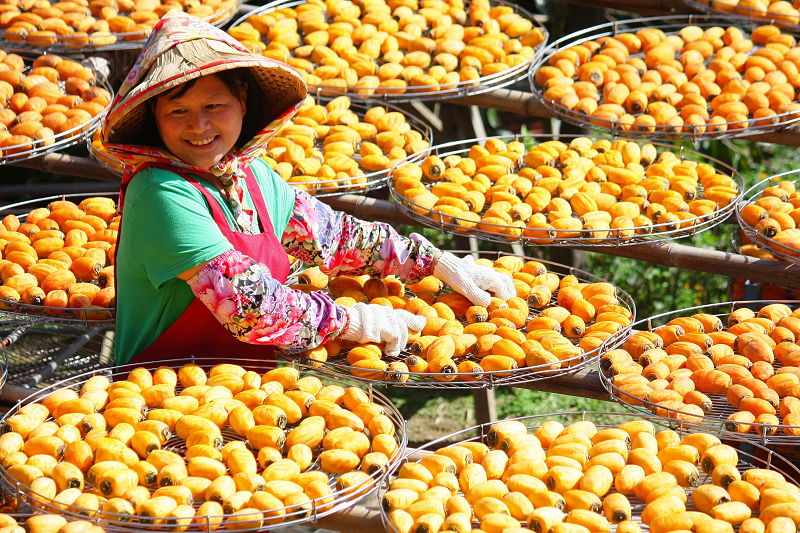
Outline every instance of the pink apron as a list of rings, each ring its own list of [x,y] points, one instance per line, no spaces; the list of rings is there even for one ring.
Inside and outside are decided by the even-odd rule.
[[[170,359],[188,359],[193,356],[201,358],[214,357],[228,363],[245,365],[247,360],[274,361],[274,347],[246,343],[237,339],[222,326],[211,312],[200,300],[195,298],[183,314],[149,346],[131,360],[129,364],[141,364]],[[272,277],[281,283],[285,283],[288,276],[290,264],[286,252],[275,234],[262,194],[250,167],[246,171],[246,183],[260,223],[265,230],[263,234],[251,235],[232,231],[219,204],[204,187],[191,176],[180,174],[203,194],[211,208],[214,219],[222,233],[235,249],[267,267]],[[120,206],[127,186],[124,182],[121,193]]]

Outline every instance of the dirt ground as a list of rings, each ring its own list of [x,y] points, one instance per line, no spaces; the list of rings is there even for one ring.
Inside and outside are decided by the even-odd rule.
[[[476,423],[474,410],[470,398],[456,398],[454,401],[443,400],[433,409],[427,406],[410,417],[407,421],[409,447],[415,447],[446,436],[463,429],[474,426]]]

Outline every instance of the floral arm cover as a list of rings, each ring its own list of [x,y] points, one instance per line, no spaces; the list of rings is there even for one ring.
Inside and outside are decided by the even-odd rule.
[[[313,348],[342,333],[347,321],[345,311],[326,295],[318,292],[308,294],[285,286],[272,278],[267,268],[234,249],[219,256],[204,266],[188,283],[196,297],[202,301],[226,329],[239,340],[252,344],[273,345],[288,352],[300,352]]]
[[[303,191],[298,191],[293,212],[282,239],[284,249],[290,254],[302,261],[319,266],[321,271],[333,276],[341,274],[356,275],[368,274],[383,277],[394,275],[406,282],[413,283],[432,273],[434,256],[439,250],[420,234],[413,233],[407,238],[398,234],[392,227],[385,223],[367,222],[334,210]]]
[[[272,278],[267,268],[233,249],[212,260],[188,281],[193,292],[209,309],[229,332],[241,341],[253,344],[273,345],[288,352],[300,352],[311,349],[343,333],[347,320],[345,310],[321,292],[305,293],[285,286]],[[365,222],[334,210],[304,192],[299,191],[291,218],[282,239],[285,250],[301,260],[320,266],[321,270],[333,275],[340,273],[354,274],[395,275],[408,282],[415,282],[431,273],[434,255],[438,250],[422,236],[413,233],[410,238],[402,237],[388,224]]]

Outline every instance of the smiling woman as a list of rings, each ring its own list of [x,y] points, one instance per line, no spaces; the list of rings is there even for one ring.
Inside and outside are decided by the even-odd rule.
[[[230,80],[226,83],[218,74],[198,78],[151,100],[156,100],[151,106],[160,137],[168,149],[175,155],[194,166],[206,168],[210,168],[235,146],[242,132],[243,120],[247,111],[246,100],[247,84],[236,83],[232,75],[224,72]]]
[[[123,213],[116,253],[117,326],[116,353],[118,365],[201,355],[229,360],[271,359],[274,346],[297,352],[311,349],[337,337],[348,341],[385,343],[388,355],[395,355],[406,345],[409,329],[420,331],[426,320],[402,310],[362,303],[347,309],[320,292],[305,293],[285,286],[290,254],[328,274],[395,275],[409,283],[433,274],[477,304],[489,305],[489,291],[506,300],[515,294],[511,277],[437,249],[418,233],[403,238],[386,224],[365,222],[335,211],[284,182],[258,156],[281,127],[289,123],[306,96],[306,87],[299,73],[284,63],[252,54],[230,36],[180,11],[170,11],[158,24],[111,106],[102,133],[103,145],[126,163],[120,199]]]

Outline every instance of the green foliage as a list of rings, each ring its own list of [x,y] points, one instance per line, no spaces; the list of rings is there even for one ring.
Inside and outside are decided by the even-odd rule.
[[[727,290],[728,278],[720,275],[666,267],[632,259],[609,256],[601,253],[587,253],[586,270],[613,283],[627,292],[633,299],[637,308],[637,318],[644,318],[662,312],[705,304],[727,301]],[[729,252],[732,251],[730,236],[731,226],[722,225],[683,241],[687,245]]]
[[[604,412],[625,412],[623,408],[617,404],[610,402],[531,390],[506,387],[501,387],[496,390],[496,403],[498,419],[502,419],[550,413],[565,412],[599,411]],[[575,416],[576,420],[580,418],[580,414]]]

